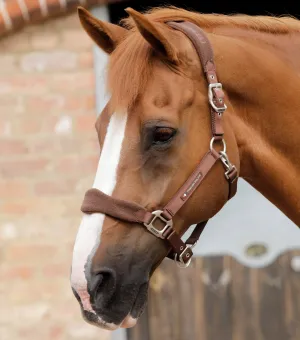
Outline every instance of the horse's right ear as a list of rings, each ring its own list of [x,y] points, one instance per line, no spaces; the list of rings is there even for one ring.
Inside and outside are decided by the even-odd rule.
[[[126,29],[121,27],[117,25],[102,21],[98,19],[91,15],[89,11],[88,11],[82,7],[78,7],[78,15],[81,23],[83,27],[88,34],[97,45],[105,52],[109,54],[115,49],[118,44],[124,37],[127,31]]]

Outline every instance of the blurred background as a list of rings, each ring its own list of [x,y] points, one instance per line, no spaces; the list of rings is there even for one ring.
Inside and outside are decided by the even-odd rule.
[[[0,340],[97,339],[106,340],[111,338],[111,333],[100,330],[85,323],[81,317],[79,306],[70,289],[69,278],[73,246],[81,216],[80,207],[84,193],[92,185],[98,160],[99,149],[94,126],[96,117],[104,103],[104,78],[103,74],[106,58],[93,44],[80,26],[76,13],[76,7],[80,4],[92,10],[97,17],[117,23],[125,14],[124,8],[130,6],[138,10],[144,10],[152,6],[171,4],[202,12],[289,15],[300,17],[300,6],[298,1],[283,1],[279,2],[253,1],[161,1],[17,0],[0,0]],[[181,280],[176,268],[165,264],[154,278],[150,294],[151,302],[139,326],[127,333],[113,333],[112,338],[141,340],[154,339],[177,340],[198,339],[209,321],[218,332],[206,330],[203,340],[230,339],[238,340],[259,339],[275,340],[300,339],[300,299],[294,307],[300,268],[298,252],[287,253],[264,272],[246,267],[247,260],[255,266],[270,264],[278,254],[276,246],[288,229],[284,229],[274,240],[273,246],[262,242],[249,244],[245,254],[244,242],[236,252],[237,261],[225,256],[197,260],[194,266],[206,275],[199,277],[193,276],[193,268],[183,274],[179,289],[183,295],[189,290],[198,292],[199,308],[193,307],[193,333],[178,321],[189,318],[189,311],[177,302],[178,286],[165,284],[173,281],[171,277]],[[266,299],[255,305],[260,316],[259,325],[278,324],[270,333],[262,327],[254,332],[253,320],[234,332],[233,319],[242,313],[243,307],[252,308],[258,290]],[[242,238],[231,238],[231,243],[226,243],[222,237],[210,243],[210,235],[206,234],[197,255],[234,253],[233,244],[238,244]],[[273,219],[289,225],[290,235],[284,249],[300,249],[300,242],[294,234],[295,228],[283,217],[276,212]],[[253,292],[232,315],[233,301],[238,301],[242,297],[238,293],[232,298],[233,291],[242,293],[245,286]],[[268,205],[257,214],[264,219],[273,215],[274,208]],[[171,318],[165,319],[167,304],[174,309],[174,324]],[[276,279],[287,272],[292,278],[287,285]],[[269,320],[266,316],[276,310],[282,310],[275,319]],[[230,286],[231,278],[234,274],[241,278],[235,286]],[[207,307],[206,317],[200,317],[202,305]],[[160,321],[167,325],[163,333],[154,333],[162,327]],[[259,198],[253,193],[246,196],[254,202]],[[273,279],[266,289],[265,277]],[[266,255],[261,262],[257,262],[258,255]],[[242,193],[249,189],[242,184]],[[240,226],[238,219],[233,225]],[[193,285],[187,287],[186,280]],[[244,321],[248,314],[244,310]],[[254,284],[250,288],[249,280]],[[191,305],[194,301],[187,299]]]

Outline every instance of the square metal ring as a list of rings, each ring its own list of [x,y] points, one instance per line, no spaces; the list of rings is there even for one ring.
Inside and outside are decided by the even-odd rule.
[[[162,216],[163,212],[162,210],[157,210],[152,212],[153,217],[150,223],[144,223],[144,224],[149,232],[150,232],[154,235],[162,239],[164,239],[163,235],[164,233],[168,228],[173,226],[173,220],[168,220]],[[155,228],[154,224],[153,224],[157,219],[161,220],[165,225],[163,229],[159,230],[160,229]]]

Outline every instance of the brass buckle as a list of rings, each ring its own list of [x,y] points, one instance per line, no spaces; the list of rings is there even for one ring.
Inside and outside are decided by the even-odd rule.
[[[149,232],[158,237],[162,239],[164,239],[163,235],[168,228],[173,226],[173,220],[168,220],[162,216],[163,211],[161,210],[157,210],[152,212],[153,217],[151,221],[148,223],[144,223],[144,224]],[[162,220],[161,221],[166,224],[165,225],[164,228],[160,230],[156,228],[155,227],[153,223],[154,223],[156,219]]]

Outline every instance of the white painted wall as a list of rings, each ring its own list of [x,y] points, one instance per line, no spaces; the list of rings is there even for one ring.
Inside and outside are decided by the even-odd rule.
[[[204,256],[220,254],[228,254],[233,256],[244,265],[252,267],[263,267],[273,262],[278,255],[290,249],[300,249],[300,229],[292,222],[279,210],[259,193],[243,180],[239,180],[238,191],[235,197],[225,205],[225,207],[212,219],[208,223],[194,251],[199,256]],[[263,244],[266,248],[266,253],[260,257],[251,257],[247,255],[246,250],[248,246],[254,244]]]

